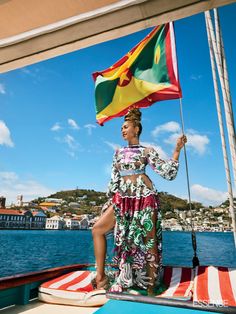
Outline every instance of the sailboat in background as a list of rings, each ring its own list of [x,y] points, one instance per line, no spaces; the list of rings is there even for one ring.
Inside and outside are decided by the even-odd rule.
[[[57,0],[34,2],[28,0],[16,1],[18,0],[7,1],[1,0],[0,5],[0,72],[2,73],[57,56],[108,40],[120,37],[151,26],[165,23],[235,2],[231,0],[200,1],[182,0],[175,1],[149,0],[99,0],[82,1],[66,0],[58,2]],[[82,308],[60,305],[43,304],[36,300],[28,305],[30,299],[37,298],[38,292],[38,287],[48,280],[55,286],[55,278],[59,276],[59,281],[70,278],[76,272],[91,272],[91,265],[71,265],[32,273],[4,278],[0,278],[0,308],[18,305],[13,308],[4,309],[3,313],[21,313],[29,311],[33,313],[59,312],[78,313],[121,313],[125,312],[134,313],[144,312],[151,313],[198,313],[207,312],[236,313],[236,269],[208,266],[200,266],[194,270],[185,268],[165,267],[164,279],[168,289],[158,297],[145,297],[141,295],[108,293],[107,297],[114,299],[99,309],[90,307]],[[234,123],[232,108],[227,90],[227,73],[223,71],[222,87],[231,122],[233,128]],[[233,168],[236,154],[234,153],[235,137],[231,129],[229,136],[232,149]],[[209,29],[210,46],[214,46],[209,15],[207,15],[207,25]],[[220,73],[220,64],[225,69],[224,59],[218,59]],[[231,214],[234,218],[234,209],[231,205]],[[194,294],[193,299],[190,302],[192,289]],[[60,291],[60,285],[56,279],[57,285]],[[235,234],[235,220],[233,225]],[[105,291],[99,293],[104,296]],[[58,303],[58,299],[56,298],[54,303]],[[88,300],[88,294],[84,299]],[[44,291],[45,295],[50,293]],[[55,292],[57,298],[59,293]]]

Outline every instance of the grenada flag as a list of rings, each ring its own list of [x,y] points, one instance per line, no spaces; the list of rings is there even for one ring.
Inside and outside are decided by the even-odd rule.
[[[100,125],[113,118],[125,115],[131,107],[140,108],[147,107],[158,101],[181,98],[182,96],[180,85],[178,79],[177,62],[176,57],[173,24],[170,23],[158,26],[151,31],[147,36],[121,59],[113,65],[107,69],[102,71],[93,73],[93,77],[95,81],[96,118]]]

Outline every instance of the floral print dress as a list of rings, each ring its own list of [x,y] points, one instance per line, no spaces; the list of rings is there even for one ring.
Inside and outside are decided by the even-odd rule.
[[[118,286],[122,288],[127,288],[135,286],[142,289],[146,289],[151,286],[155,286],[159,284],[162,272],[161,241],[162,232],[161,227],[161,217],[157,192],[153,184],[145,172],[146,165],[150,165],[152,169],[164,178],[168,180],[172,180],[176,177],[178,169],[178,161],[171,159],[167,161],[160,159],[159,155],[153,147],[146,148],[139,145],[119,149],[115,152],[113,160],[111,181],[109,182],[108,194],[111,198],[116,218],[115,239],[115,253],[114,262],[118,264],[119,269],[119,273],[113,286]]]

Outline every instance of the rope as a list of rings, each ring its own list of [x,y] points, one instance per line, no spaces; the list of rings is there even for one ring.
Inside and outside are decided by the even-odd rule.
[[[207,20],[207,15],[205,12],[205,18],[207,34],[209,47],[210,57],[212,72],[214,89],[215,95],[217,112],[220,131],[222,147],[224,163],[227,183],[229,201],[230,205],[229,209],[232,219],[233,226],[235,247],[236,247],[236,231],[234,213],[234,205],[232,185],[229,163],[226,146],[225,134],[224,130],[222,114],[220,102],[219,91],[217,81],[216,73],[216,69],[214,60],[212,39],[210,33],[209,24]],[[223,79],[225,84],[226,90],[226,95],[228,99],[230,106],[231,104],[231,98],[230,94],[227,70],[224,53],[224,49],[221,49],[223,46],[222,38],[217,11],[218,10],[214,10],[216,29],[217,47],[220,58],[221,67],[223,67]]]
[[[188,196],[190,213],[191,221],[191,231],[192,245],[194,253],[193,259],[192,260],[193,268],[194,268],[200,264],[197,255],[197,249],[196,234],[194,230],[193,218],[192,207],[191,197],[190,190],[189,176],[188,167],[187,154],[185,144],[184,147],[184,155],[186,172],[187,184]],[[180,97],[180,110],[181,124],[182,132],[184,135],[184,124],[183,113],[182,104],[182,100]]]
[[[217,48],[216,40],[213,27],[211,18],[210,13],[208,10],[207,12],[205,12],[206,19],[209,30],[211,40],[216,61],[217,68],[219,76],[222,92],[226,120],[228,135],[230,151],[231,152],[232,164],[233,171],[235,184],[236,186],[236,150],[235,131],[234,122],[232,114],[232,107],[230,104],[229,98],[225,88],[225,82],[224,78],[222,62],[221,63],[220,53]],[[220,47],[221,47],[222,50],[222,44]]]

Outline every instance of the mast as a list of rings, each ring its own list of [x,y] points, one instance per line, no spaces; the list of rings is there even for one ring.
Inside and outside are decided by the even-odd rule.
[[[207,33],[209,48],[213,79],[217,111],[218,118],[220,131],[226,176],[229,199],[229,209],[232,220],[232,225],[233,229],[235,248],[236,246],[236,231],[235,214],[232,185],[230,173],[229,161],[227,153],[225,135],[221,110],[219,92],[217,81],[216,73],[216,69],[214,60],[214,56],[215,56],[223,97],[224,107],[225,109],[226,125],[228,133],[234,178],[236,183],[236,156],[235,133],[234,120],[229,85],[227,69],[221,32],[220,27],[218,14],[216,9],[214,9],[215,22],[216,38],[215,37],[211,19],[210,12],[209,11],[205,12],[205,17]]]

